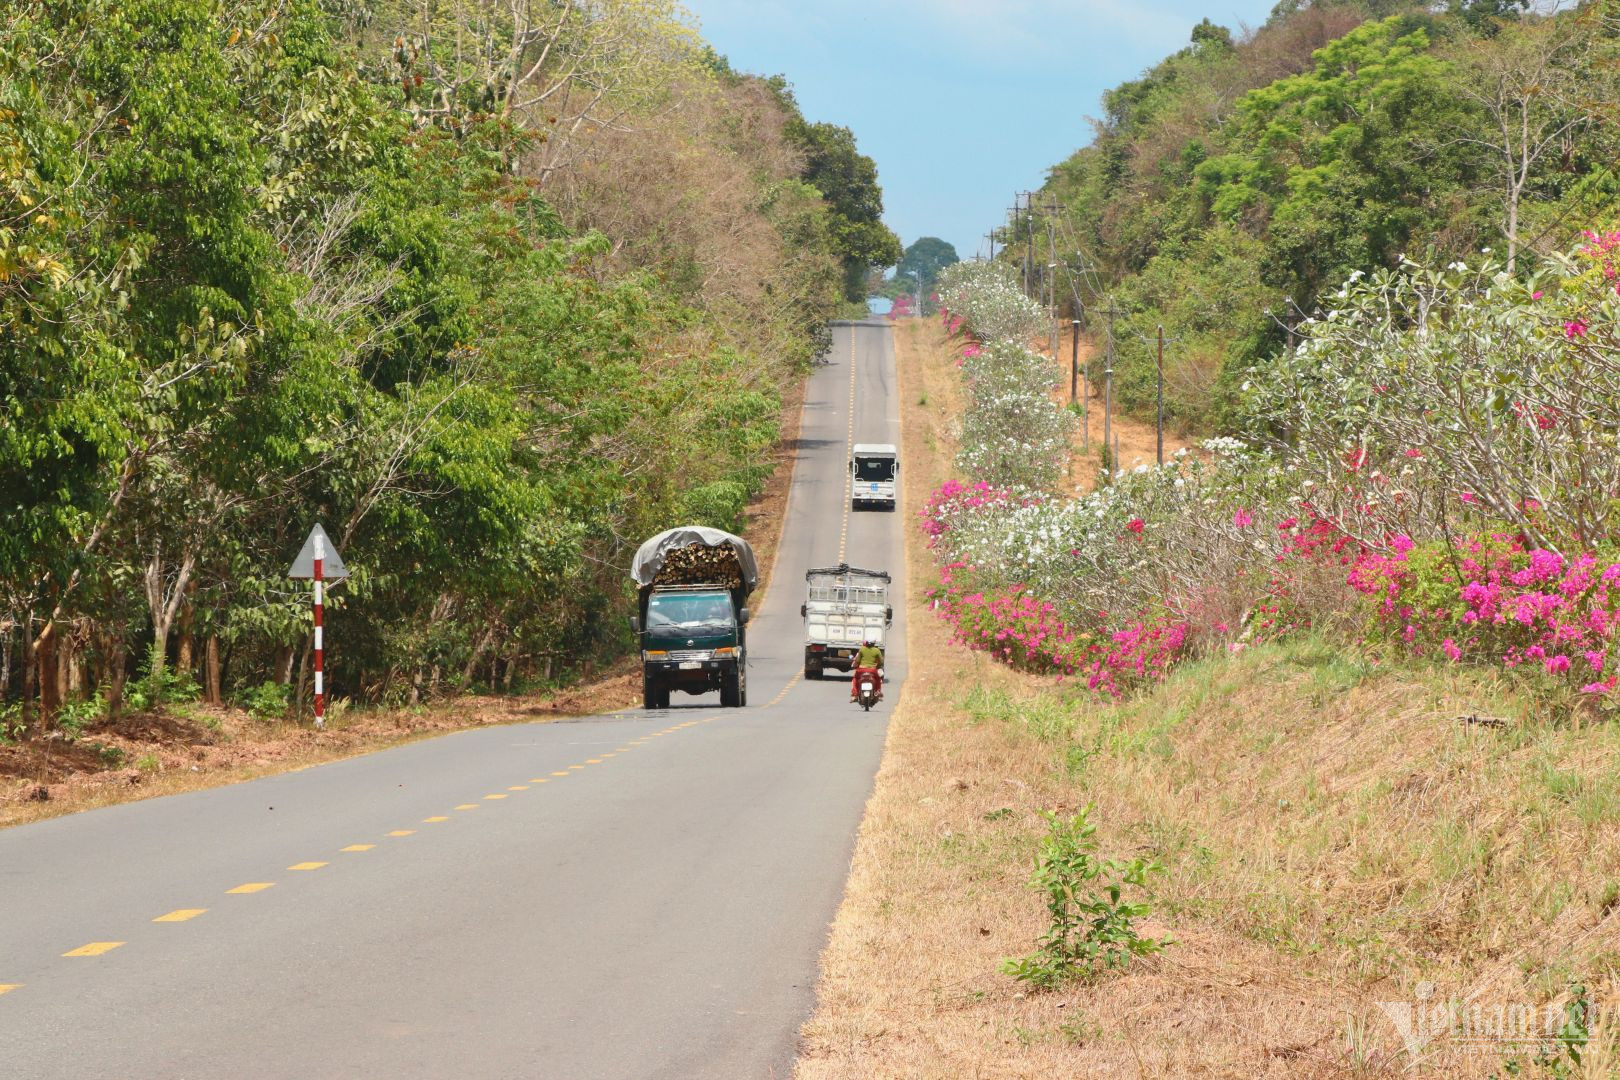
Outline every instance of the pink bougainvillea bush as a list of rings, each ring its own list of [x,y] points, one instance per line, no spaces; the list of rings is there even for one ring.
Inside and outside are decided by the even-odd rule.
[[[1620,620],[1620,561],[1588,552],[1572,558],[1545,548],[1529,546],[1523,537],[1499,531],[1452,543],[1418,543],[1399,536],[1389,549],[1360,555],[1348,579],[1351,585],[1371,602],[1376,631],[1416,654],[1449,663],[1476,662],[1516,669],[1596,695],[1608,695],[1620,684],[1611,657]]]

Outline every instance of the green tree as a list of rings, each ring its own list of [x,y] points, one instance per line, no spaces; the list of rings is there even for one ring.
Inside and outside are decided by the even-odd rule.
[[[938,275],[943,269],[960,261],[954,246],[936,237],[922,237],[907,247],[896,266],[896,279],[908,279],[922,306],[927,304],[927,298],[933,291]]]
[[[853,134],[848,128],[828,123],[798,123],[790,129],[804,149],[806,163],[803,178],[823,194],[832,213],[831,231],[834,248],[845,266],[845,297],[857,302],[866,296],[866,278],[870,269],[892,267],[902,255],[899,239],[880,219],[884,208],[874,160],[858,152]]]

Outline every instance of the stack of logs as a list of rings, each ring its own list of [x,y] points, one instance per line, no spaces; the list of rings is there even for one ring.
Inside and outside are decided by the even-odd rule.
[[[692,544],[667,552],[662,566],[654,580],[654,584],[664,586],[677,585],[722,584],[733,591],[742,586],[741,568],[735,551],[728,545],[714,546]]]

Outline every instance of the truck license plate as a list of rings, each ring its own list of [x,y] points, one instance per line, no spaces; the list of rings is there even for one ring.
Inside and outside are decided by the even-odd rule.
[[[684,661],[679,663],[679,669],[684,670],[693,670],[701,668],[701,662],[697,661]]]

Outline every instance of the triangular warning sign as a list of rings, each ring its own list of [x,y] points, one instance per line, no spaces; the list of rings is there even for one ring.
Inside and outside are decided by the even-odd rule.
[[[322,554],[322,579],[329,581],[348,577],[348,572],[335,546],[327,535],[321,524],[316,523],[286,575],[295,579],[312,579],[314,575],[314,561],[318,543]]]

